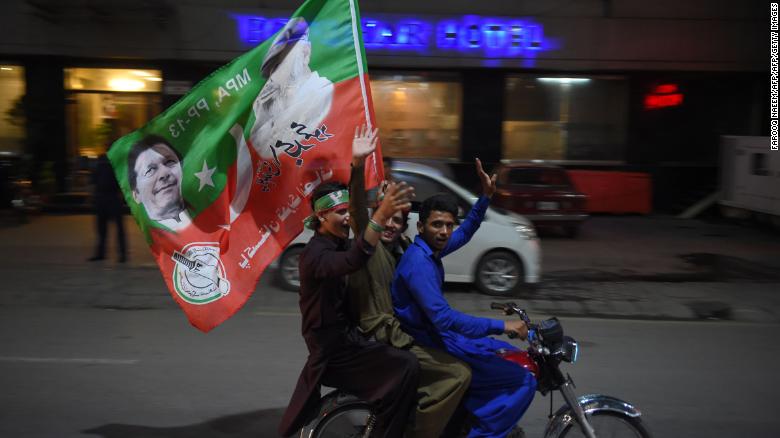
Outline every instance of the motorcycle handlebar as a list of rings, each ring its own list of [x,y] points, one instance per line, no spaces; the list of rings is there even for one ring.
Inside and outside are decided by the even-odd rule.
[[[507,315],[511,315],[515,313],[519,310],[516,305],[516,304],[512,302],[505,303],[491,302],[491,309],[497,310],[501,310]]]
[[[510,315],[515,314],[525,322],[528,328],[528,334],[527,341],[531,347],[541,354],[549,355],[550,351],[544,345],[544,340],[542,335],[539,331],[539,325],[531,322],[529,317],[525,311],[512,302],[502,303],[493,302],[491,305],[491,309],[498,310],[503,310],[506,315]],[[513,339],[518,337],[517,333],[511,332],[506,335]]]
[[[507,315],[517,314],[530,328],[531,326],[531,322],[526,312],[522,309],[517,306],[514,302],[501,303],[495,302],[491,302],[491,309],[497,310],[501,310]]]
[[[535,331],[536,327],[535,325],[531,323],[530,319],[525,311],[517,306],[514,302],[501,303],[493,302],[490,305],[491,309],[496,310],[502,310],[507,315],[516,314],[525,322],[529,329],[529,342],[531,339],[531,331]],[[516,332],[508,332],[507,336],[513,340],[519,336]]]

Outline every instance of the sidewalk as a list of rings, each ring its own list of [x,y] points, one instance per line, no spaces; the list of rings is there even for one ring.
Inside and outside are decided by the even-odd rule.
[[[670,320],[723,319],[740,321],[778,323],[780,318],[780,236],[769,232],[727,224],[675,219],[666,217],[603,217],[593,217],[584,227],[581,238],[574,239],[542,234],[543,281],[536,289],[514,299],[535,315],[547,315]],[[0,274],[4,279],[0,297],[0,306],[86,307],[115,310],[173,309],[177,307],[164,285],[161,276],[137,227],[129,216],[125,218],[131,260],[125,265],[112,260],[96,263],[84,262],[92,254],[94,217],[86,215],[50,215],[33,218],[29,224],[0,227]],[[257,312],[297,313],[297,294],[283,291],[273,285],[274,272],[268,269],[246,307]],[[495,299],[476,293],[467,285],[446,284],[448,297],[454,307],[473,313],[489,314],[488,303]],[[114,256],[114,242],[110,241],[108,256]]]

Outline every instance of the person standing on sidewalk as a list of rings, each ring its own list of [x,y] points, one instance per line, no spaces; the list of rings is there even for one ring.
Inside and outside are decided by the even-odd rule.
[[[100,261],[106,258],[105,249],[109,222],[114,222],[116,226],[118,248],[118,260],[121,264],[127,261],[127,253],[126,240],[123,222],[123,212],[124,202],[112,167],[106,155],[102,154],[98,157],[96,169],[93,174],[94,194],[94,204],[98,239],[94,255],[87,261]]]
[[[441,350],[414,344],[412,337],[403,331],[399,322],[394,316],[390,288],[397,262],[410,242],[402,233],[407,227],[408,210],[396,212],[383,224],[384,228],[374,253],[363,268],[349,276],[348,293],[350,310],[362,333],[378,342],[413,353],[418,359],[420,367],[415,420],[408,423],[405,438],[425,438],[441,436],[449,420],[458,406],[470,383],[471,373],[468,365]],[[349,191],[354,195],[349,209],[353,235],[361,235],[370,224],[366,192],[364,188],[364,168],[362,160],[353,160]],[[389,173],[385,173],[385,178],[390,178]],[[389,168],[385,166],[385,172],[389,172]]]

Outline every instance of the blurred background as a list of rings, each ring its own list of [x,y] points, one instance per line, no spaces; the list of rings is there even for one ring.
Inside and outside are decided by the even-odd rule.
[[[770,436],[780,423],[771,411],[777,386],[769,374],[780,353],[776,340],[780,318],[780,154],[769,147],[768,3],[715,0],[488,0],[410,1],[365,0],[359,6],[382,150],[424,191],[449,190],[469,202],[467,191],[479,191],[472,164],[476,156],[500,174],[495,210],[511,218],[508,233],[521,232],[522,249],[486,245],[487,254],[503,253],[509,266],[497,276],[514,284],[485,289],[486,258],[473,254],[473,269],[447,284],[448,299],[460,310],[489,316],[487,292],[524,303],[534,318],[560,315],[584,347],[585,363],[571,372],[585,392],[604,392],[635,402],[659,437]],[[298,333],[297,294],[283,267],[298,265],[292,254],[267,271],[244,311],[205,337],[191,328],[168,294],[141,234],[126,216],[128,262],[116,262],[114,230],[109,228],[107,260],[86,264],[96,245],[94,173],[113,133],[126,134],[154,118],[217,68],[271,36],[300,4],[294,0],[4,0],[0,6],[0,272],[5,278],[0,295],[0,402],[1,436],[271,436],[307,353]],[[529,436],[542,436],[548,402],[540,397],[524,419]]]
[[[386,155],[399,158],[430,158],[452,162],[470,162],[477,155],[485,162],[540,159],[578,169],[639,171],[650,175],[653,209],[674,212],[717,186],[720,135],[768,135],[765,9],[762,3],[694,0],[657,2],[598,0],[537,2],[457,1],[450,2],[372,1],[361,3],[366,47],[381,141]],[[14,175],[30,179],[51,210],[85,200],[91,161],[104,151],[112,122],[124,134],[140,126],[165,109],[216,68],[270,36],[298,4],[290,1],[75,1],[33,0],[4,2],[2,18],[4,36],[0,46],[0,153],[5,161],[18,161]]]

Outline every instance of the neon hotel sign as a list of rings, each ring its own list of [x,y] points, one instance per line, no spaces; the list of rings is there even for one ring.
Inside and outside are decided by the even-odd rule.
[[[364,18],[361,21],[365,47],[369,51],[383,51],[417,52],[423,54],[429,52],[455,52],[461,54],[472,54],[490,57],[534,57],[535,53],[547,49],[543,35],[542,25],[525,19],[511,18],[490,18],[471,15],[454,18],[431,19],[407,18],[396,16],[383,16],[382,19]],[[233,14],[241,41],[248,45],[256,45],[268,39],[286,23],[287,19]]]

